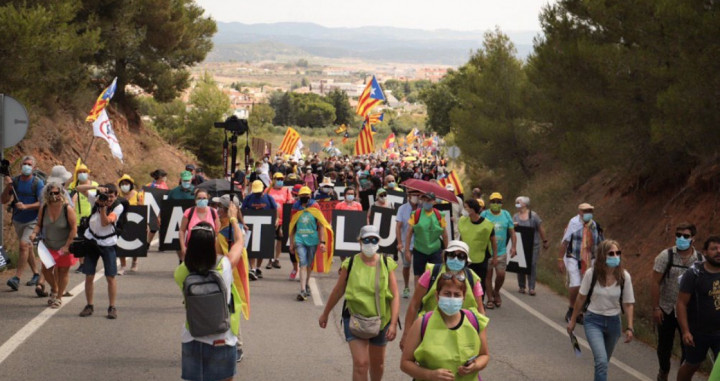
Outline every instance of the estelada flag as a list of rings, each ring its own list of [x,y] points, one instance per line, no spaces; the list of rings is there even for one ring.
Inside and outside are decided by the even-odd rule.
[[[334,251],[334,235],[332,227],[323,214],[315,200],[310,199],[306,207],[303,207],[299,200],[293,204],[291,211],[291,218],[288,232],[292,232],[299,219],[306,212],[312,215],[316,220],[324,229],[326,237],[326,248],[325,252],[317,251],[311,270],[320,273],[329,273],[331,268]],[[299,263],[297,251],[295,255]]]
[[[393,133],[391,133],[386,139],[383,145],[383,149],[386,150],[391,149],[394,147],[395,143],[395,134]]]
[[[447,177],[440,180],[438,182],[443,188],[448,184],[452,184],[455,189],[455,195],[464,194],[464,190],[455,170],[452,170]]]
[[[113,97],[116,90],[116,85],[117,77],[115,77],[110,85],[101,93],[97,99],[95,104],[86,119],[86,122],[94,122],[99,116],[102,110],[104,110],[107,105],[112,97]]]
[[[246,320],[248,320],[250,316],[250,299],[249,276],[249,267],[247,253],[246,249],[243,249],[242,257],[235,268],[233,270],[233,282],[237,289],[242,303],[242,313]],[[228,253],[229,249],[227,240],[223,234],[218,234],[217,237],[218,243],[224,255]]]
[[[297,144],[300,139],[300,135],[297,131],[292,128],[288,128],[281,143],[278,150],[285,154],[291,155],[295,153],[295,151]]]
[[[363,155],[370,154],[374,152],[374,140],[372,130],[366,125],[364,125],[360,132],[356,141],[355,148],[355,155]]]
[[[383,92],[374,75],[371,80],[367,84],[365,88],[359,97],[356,112],[356,114],[365,117],[368,115],[372,108],[381,102],[386,100]]]
[[[384,121],[384,113],[375,113],[377,114],[372,114],[368,115],[367,120],[369,124],[374,125]]]

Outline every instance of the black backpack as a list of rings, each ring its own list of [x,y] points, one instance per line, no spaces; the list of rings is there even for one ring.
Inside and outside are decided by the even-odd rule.
[[[674,255],[676,255],[677,251],[676,247],[672,247],[667,249],[668,255],[668,260],[666,268],[663,275],[662,280],[663,282],[667,278],[672,267],[676,267],[686,269],[686,270],[690,268],[685,266],[678,265],[674,265],[673,262]],[[697,261],[702,262],[702,258],[701,254],[696,252]]]
[[[128,201],[124,198],[118,197],[109,208],[107,209],[111,211],[119,205],[123,205],[123,209],[122,213],[118,216],[116,221],[113,225],[114,229],[113,233],[103,236],[97,236],[88,226],[88,229],[91,233],[96,239],[104,239],[114,236],[121,236],[125,225],[127,221],[127,214],[130,206]],[[95,213],[97,210],[97,206],[94,206],[92,213]]]

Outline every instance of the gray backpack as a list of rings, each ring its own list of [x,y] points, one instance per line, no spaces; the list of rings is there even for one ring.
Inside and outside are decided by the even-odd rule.
[[[227,301],[228,290],[221,274],[215,270],[211,270],[206,274],[190,273],[183,282],[183,293],[185,298],[186,320],[189,332],[194,337],[199,337],[225,333],[230,327],[230,321],[232,298],[228,306]]]

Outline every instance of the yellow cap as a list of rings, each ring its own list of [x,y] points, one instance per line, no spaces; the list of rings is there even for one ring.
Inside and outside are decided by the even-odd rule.
[[[489,198],[491,200],[501,200],[503,199],[502,195],[499,192],[495,192],[491,194]]]
[[[310,188],[306,186],[304,186],[299,190],[298,195],[300,196],[307,195],[311,195],[311,193],[312,193]]]
[[[81,172],[86,172],[90,173],[91,172],[88,167],[84,164],[79,164],[81,165],[76,168],[76,173]]]
[[[280,172],[276,172],[273,176],[274,179],[284,179],[284,174]]]
[[[480,199],[476,199],[479,205],[484,208],[485,207],[485,203],[484,203],[483,199],[479,198]]]
[[[251,191],[253,193],[259,193],[263,191],[264,187],[264,185],[262,181],[260,180],[256,180],[252,182]]]
[[[119,180],[118,178],[117,184],[119,185],[121,182],[126,180],[132,183],[133,184],[135,184],[134,180],[127,174],[123,174],[123,175]]]

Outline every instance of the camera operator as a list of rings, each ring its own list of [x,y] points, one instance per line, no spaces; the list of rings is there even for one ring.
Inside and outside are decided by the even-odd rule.
[[[79,185],[77,188],[79,192],[84,192],[90,189],[96,188],[98,192],[96,197],[88,192],[88,198],[93,207],[89,222],[89,227],[85,232],[84,238],[95,241],[97,245],[97,252],[86,254],[83,272],[86,276],[85,283],[85,292],[87,304],[80,314],[81,317],[91,316],[94,311],[93,301],[94,285],[94,280],[98,259],[103,258],[104,271],[108,285],[108,295],[109,303],[107,319],[117,319],[117,313],[115,304],[117,289],[116,279],[117,271],[117,260],[116,249],[117,239],[115,224],[124,211],[122,203],[116,203],[117,197],[117,188],[115,184],[110,183],[100,187],[95,187],[91,185]]]
[[[4,204],[11,202],[12,214],[12,220],[19,243],[19,256],[15,276],[7,281],[7,285],[13,290],[17,291],[26,262],[30,264],[33,275],[30,281],[26,282],[27,286],[37,285],[39,278],[38,269],[33,252],[33,245],[30,236],[37,223],[40,201],[44,184],[43,180],[33,174],[36,163],[34,156],[26,156],[22,159],[21,170],[21,175],[11,178],[8,170],[4,175],[5,188],[0,197],[0,201]]]

